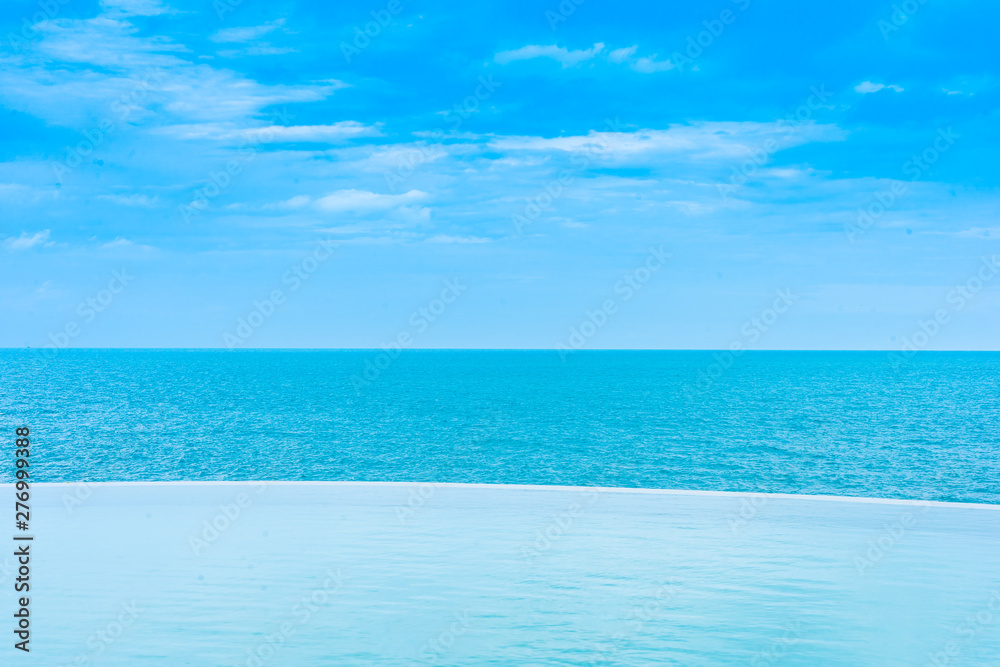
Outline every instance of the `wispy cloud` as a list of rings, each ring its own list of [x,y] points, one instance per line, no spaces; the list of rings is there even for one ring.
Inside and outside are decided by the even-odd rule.
[[[478,244],[491,242],[490,238],[471,236],[457,236],[440,234],[430,237],[425,241],[429,243],[452,244]]]
[[[29,249],[39,245],[50,245],[50,230],[45,230],[30,234],[23,231],[19,237],[9,237],[3,241],[3,246],[10,251],[17,251]]]
[[[657,60],[657,54],[646,57],[641,57],[630,63],[630,68],[639,73],[652,73],[670,70],[675,68],[674,63],[669,60]]]
[[[294,210],[303,208],[309,205],[311,198],[307,195],[298,195],[282,201],[270,203],[264,205],[262,208],[272,210]]]
[[[956,236],[963,238],[991,239],[1000,240],[1000,227],[972,227],[972,228],[960,231],[956,233]]]
[[[608,58],[611,62],[618,63],[623,63],[635,54],[638,48],[637,44],[632,46],[613,50],[608,53]]]
[[[38,116],[52,124],[74,127],[90,127],[103,117],[119,123],[121,116],[112,105],[127,103],[129,124],[148,118],[160,126],[196,121],[222,122],[254,119],[266,108],[274,105],[320,101],[346,85],[339,82],[320,82],[308,84],[263,84],[243,74],[187,59],[188,48],[164,36],[140,37],[138,28],[128,21],[103,15],[89,20],[57,19],[36,27],[41,39],[21,57],[4,59],[4,67],[0,67],[0,87],[4,92],[4,103],[11,108]]]
[[[246,56],[259,56],[280,55],[297,52],[297,49],[290,47],[278,47],[267,45],[261,45],[257,46],[250,46],[240,49],[227,49],[218,51],[218,56],[226,58],[236,58]]]
[[[121,195],[115,194],[109,195],[99,195],[96,199],[107,201],[124,206],[133,207],[141,207],[146,208],[155,206],[158,202],[157,196],[152,197],[142,194]]]
[[[593,58],[603,51],[605,44],[596,42],[590,49],[582,50],[572,50],[554,45],[543,46],[539,45],[529,45],[514,50],[498,52],[493,59],[500,64],[507,64],[515,61],[539,58],[549,58],[560,62],[564,68],[573,66]]]
[[[363,190],[349,189],[333,192],[317,200],[315,204],[318,209],[327,212],[363,212],[384,210],[425,200],[428,194],[418,190],[413,190],[399,195],[381,194]]]
[[[219,50],[218,55],[225,58],[237,58],[245,56],[271,56],[297,52],[296,48],[289,46],[276,46],[261,38],[280,30],[283,34],[290,32],[285,27],[286,20],[282,18],[262,25],[228,28],[220,30],[211,36],[211,40],[217,43],[244,44],[242,48]]]
[[[499,64],[507,64],[515,61],[539,58],[549,58],[560,62],[564,69],[601,56],[608,62],[616,64],[627,64],[630,69],[639,73],[654,73],[674,69],[675,65],[669,60],[659,60],[657,54],[637,57],[638,45],[620,48],[605,52],[605,45],[599,42],[589,49],[583,50],[572,50],[554,45],[530,45],[514,50],[498,52],[493,59]]]
[[[205,123],[178,125],[167,128],[163,131],[179,139],[228,141],[237,140],[252,140],[257,143],[304,142],[329,143],[338,143],[357,138],[382,136],[381,131],[377,125],[367,125],[354,121],[342,121],[328,125],[294,126],[277,125],[239,128],[232,124]]]
[[[700,122],[682,125],[678,124],[662,130],[645,129],[628,132],[602,132],[592,131],[586,135],[576,135],[550,138],[526,136],[495,137],[489,143],[494,149],[504,151],[549,151],[586,152],[598,161],[647,160],[662,156],[672,159],[686,155],[693,159],[721,158],[726,159],[742,158],[751,150],[770,138],[780,141],[782,148],[814,141],[839,141],[847,137],[837,126],[805,123],[792,129],[775,123],[735,122]]]
[[[107,242],[100,245],[101,250],[138,250],[146,252],[156,249],[150,245],[138,244],[124,237],[116,237],[113,241]]]
[[[254,26],[228,28],[220,30],[212,35],[210,39],[215,42],[228,43],[243,43],[252,41],[277,30],[285,25],[286,20],[282,18],[265,24]]]
[[[353,138],[381,136],[381,132],[377,126],[365,125],[355,121],[344,121],[329,125],[295,126],[271,126],[258,131],[264,142],[338,142]]]
[[[864,81],[854,87],[854,90],[859,93],[865,94],[874,93],[886,89],[896,92],[903,92],[904,88],[895,84],[874,83],[870,81]]]

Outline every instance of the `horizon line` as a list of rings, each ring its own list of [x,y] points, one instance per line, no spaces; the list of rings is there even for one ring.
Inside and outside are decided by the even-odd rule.
[[[621,348],[597,348],[563,349],[552,347],[412,347],[401,348],[391,346],[385,347],[248,347],[232,348],[221,346],[180,346],[166,347],[144,346],[90,346],[58,347],[50,346],[0,346],[0,350],[43,350],[47,351],[122,350],[133,350],[220,351],[229,352],[252,351],[368,351],[377,352],[394,351],[398,352],[415,351],[518,351],[551,352],[558,354],[565,354],[593,352],[627,352],[631,351],[666,352],[733,352],[728,348],[659,348],[649,347]],[[1000,348],[992,349],[955,349],[915,350],[859,348],[775,348],[753,349],[742,348],[738,353],[777,352],[869,352],[900,353],[906,352],[911,354],[968,352],[975,353],[991,353],[1000,352]]]

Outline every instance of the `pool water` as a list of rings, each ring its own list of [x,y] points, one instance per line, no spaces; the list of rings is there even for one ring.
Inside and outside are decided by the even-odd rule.
[[[38,665],[291,666],[314,665],[994,665],[1000,655],[1000,506],[910,501],[593,488],[389,483],[284,483],[163,483],[41,484],[33,488],[32,659]],[[14,609],[10,558],[0,563],[6,609]]]

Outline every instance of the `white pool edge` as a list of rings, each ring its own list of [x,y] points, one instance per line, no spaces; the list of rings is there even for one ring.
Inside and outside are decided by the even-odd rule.
[[[452,488],[529,490],[538,491],[568,491],[633,494],[673,495],[740,498],[756,497],[911,506],[932,506],[1000,510],[1000,504],[956,502],[909,499],[779,493],[673,489],[658,489],[623,487],[602,487],[547,485],[470,483],[459,483],[424,481],[395,482],[335,481],[242,480],[238,481],[178,481],[66,482],[33,483],[34,488],[62,488],[75,485],[85,485],[91,487],[172,487],[195,486],[240,486],[265,484],[271,486],[397,487],[409,488],[427,485]],[[14,483],[0,483],[0,487],[13,489]]]

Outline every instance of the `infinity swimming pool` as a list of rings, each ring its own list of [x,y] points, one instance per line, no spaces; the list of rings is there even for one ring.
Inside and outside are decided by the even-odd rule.
[[[32,657],[43,665],[254,665],[575,665],[608,664],[731,665],[879,665],[992,664],[1000,653],[1000,510],[999,506],[796,496],[546,487],[380,483],[37,484],[33,497]],[[13,609],[12,557],[3,563],[5,608]]]

